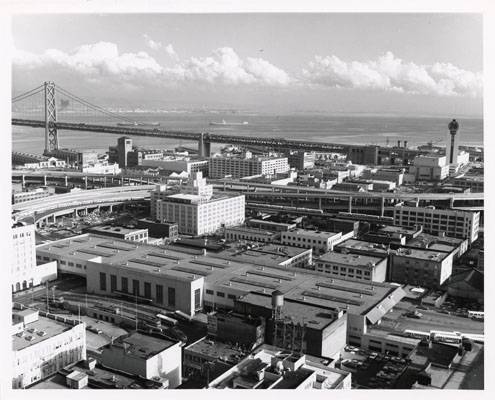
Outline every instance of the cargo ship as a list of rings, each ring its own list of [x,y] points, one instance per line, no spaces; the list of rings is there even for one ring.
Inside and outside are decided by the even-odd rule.
[[[145,126],[143,127],[150,126],[160,126],[160,124],[159,122],[143,123],[133,122],[135,123],[117,123],[117,126]]]
[[[227,122],[224,120],[221,121],[223,122],[210,122],[209,125],[212,126],[239,126],[248,125],[248,123],[247,121],[239,122]]]

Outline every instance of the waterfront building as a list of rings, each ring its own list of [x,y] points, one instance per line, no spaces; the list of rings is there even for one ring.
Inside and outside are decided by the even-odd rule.
[[[288,172],[290,168],[288,162],[287,157],[251,157],[249,152],[243,157],[236,157],[232,156],[226,157],[210,157],[208,167],[209,177],[214,179],[228,177],[236,179],[249,176],[260,175],[273,175]]]
[[[66,165],[70,167],[75,168],[81,171],[85,168],[91,165],[94,165],[98,163],[98,156],[97,152],[90,150],[61,149],[54,149],[45,154],[47,156],[54,157],[61,160],[65,161]]]

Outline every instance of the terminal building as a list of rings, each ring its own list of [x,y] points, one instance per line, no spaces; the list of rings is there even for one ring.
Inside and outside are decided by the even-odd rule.
[[[359,338],[366,332],[367,326],[376,324],[405,294],[401,288],[382,283],[358,282],[327,277],[292,266],[277,265],[263,266],[237,258],[221,259],[215,254],[197,254],[120,240],[86,234],[38,246],[37,257],[57,262],[61,271],[86,276],[87,292],[114,297],[129,296],[146,299],[161,308],[194,316],[197,311],[208,309],[234,310],[241,314],[267,318],[272,318],[272,292],[279,290],[284,294],[285,303],[278,326],[283,327],[285,317],[293,317],[293,323],[306,324],[308,335],[308,354],[332,356],[337,350],[342,329],[348,338],[352,335]],[[337,335],[332,338],[325,335],[335,329]],[[274,332],[273,325],[267,324],[267,331]],[[308,248],[303,251],[312,253]]]
[[[63,368],[86,358],[86,327],[85,323],[49,314],[40,315],[39,311],[25,308],[21,306],[14,309],[12,315],[13,320],[12,331],[13,369],[12,389],[25,388],[56,373]]]
[[[397,205],[393,209],[394,224],[407,227],[422,226],[425,233],[436,235],[445,235],[450,237],[468,239],[470,243],[475,242],[478,236],[480,221],[480,213],[476,212],[446,209],[436,209],[432,206],[428,207],[416,207]]]
[[[191,235],[201,235],[214,233],[219,229],[225,227],[240,225],[244,222],[245,214],[245,195],[214,194],[212,185],[207,185],[206,181],[201,172],[197,172],[195,177],[181,193],[167,195],[166,189],[159,185],[155,190],[156,194],[152,195],[153,208],[156,214],[156,220],[177,222],[179,233]],[[163,193],[165,196],[159,196]],[[165,190],[164,194],[161,190]]]
[[[229,177],[236,179],[249,176],[260,175],[274,175],[288,172],[290,168],[288,162],[287,157],[252,157],[251,152],[245,152],[243,157],[235,157],[231,156],[227,157],[210,157],[208,167],[209,177],[215,179]]]

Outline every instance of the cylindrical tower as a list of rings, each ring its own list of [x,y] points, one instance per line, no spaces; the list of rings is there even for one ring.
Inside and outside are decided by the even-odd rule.
[[[456,136],[459,128],[459,123],[454,118],[448,125],[450,140],[448,141],[446,154],[447,158],[447,162],[450,166],[450,164],[457,164],[458,148],[458,137]]]
[[[283,305],[284,303],[284,298],[283,293],[278,290],[275,290],[272,294],[272,316],[274,320],[280,319]]]

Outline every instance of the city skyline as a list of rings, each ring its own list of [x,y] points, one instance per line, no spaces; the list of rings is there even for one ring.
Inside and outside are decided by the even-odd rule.
[[[108,106],[175,107],[235,108],[273,112],[309,111],[343,113],[444,115],[462,115],[478,117],[482,116],[482,17],[476,14],[258,14],[195,15],[145,14],[141,15],[55,16],[16,16],[13,21],[13,91],[19,93],[45,80],[54,80],[88,97],[96,96],[103,99]]]

